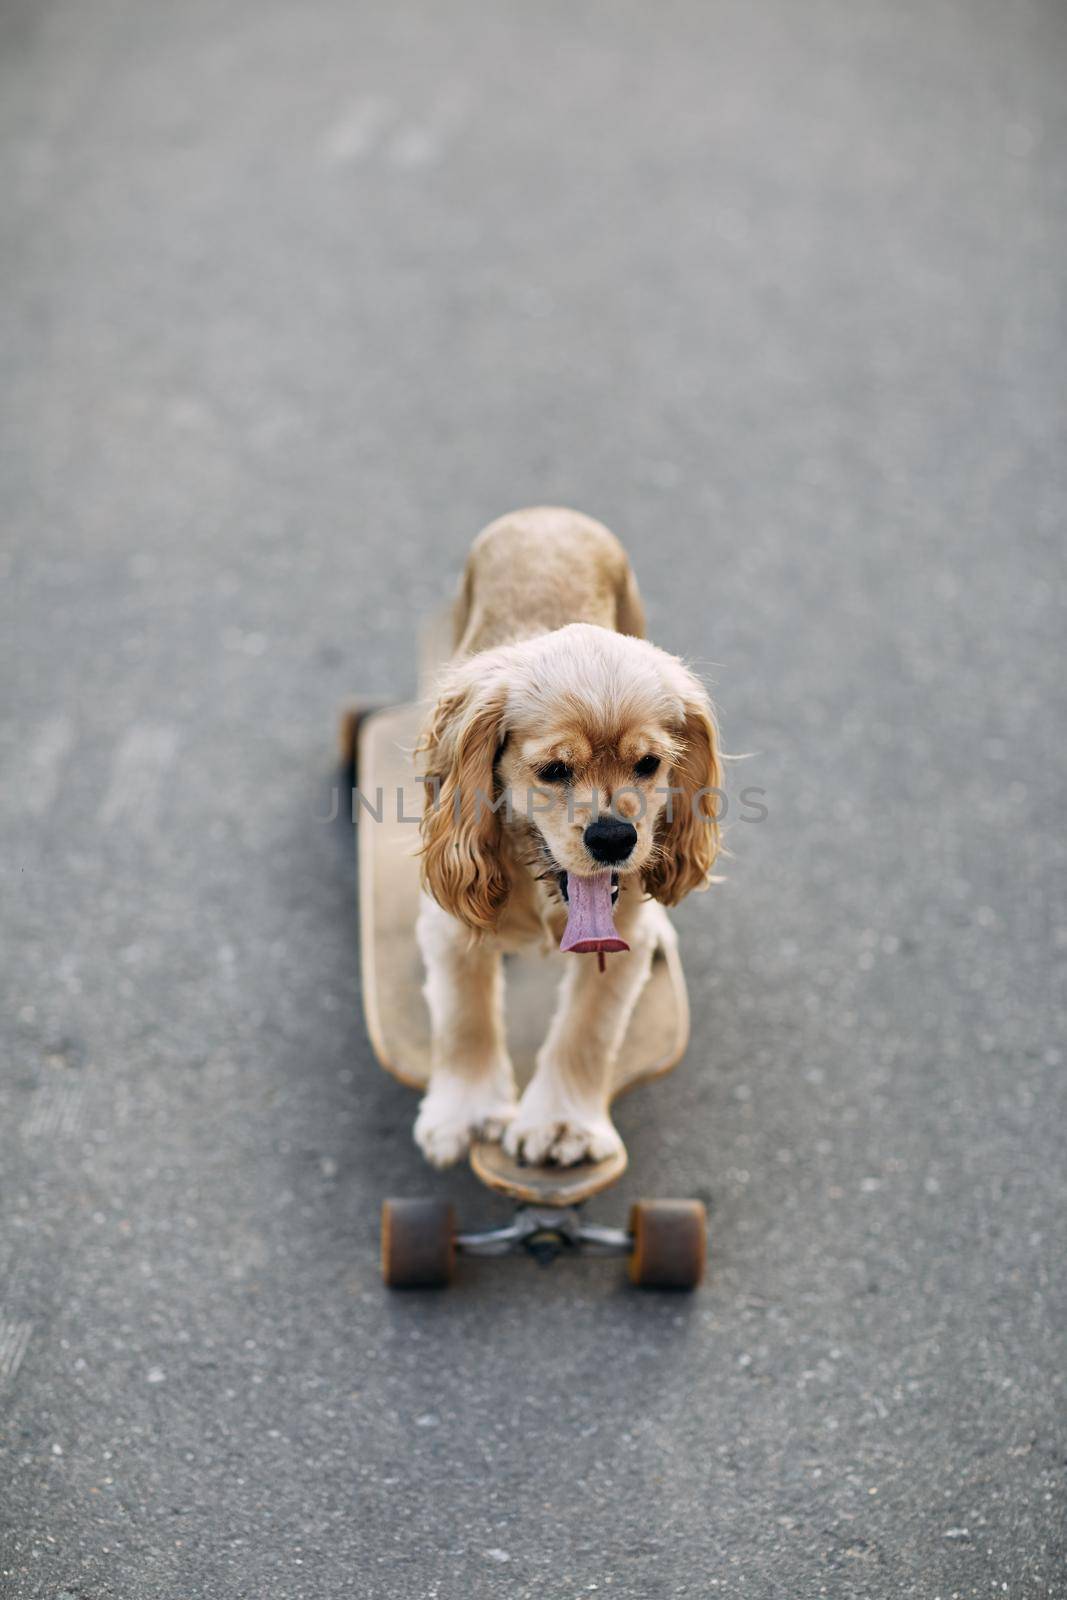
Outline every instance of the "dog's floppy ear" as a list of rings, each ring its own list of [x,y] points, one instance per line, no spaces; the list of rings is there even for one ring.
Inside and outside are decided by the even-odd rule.
[[[510,884],[501,859],[502,810],[494,810],[494,762],[503,739],[502,724],[507,692],[503,679],[472,670],[469,662],[456,669],[445,683],[418,746],[418,766],[425,779],[425,804],[421,823],[423,884],[440,906],[477,933],[492,931],[507,900]]]
[[[678,663],[672,676],[672,686],[681,695],[682,713],[675,731],[680,745],[668,781],[671,787],[661,821],[655,856],[644,874],[646,891],[666,905],[675,905],[691,891],[706,888],[720,845],[719,819],[723,805],[723,774],[715,715],[708,695],[697,679]]]

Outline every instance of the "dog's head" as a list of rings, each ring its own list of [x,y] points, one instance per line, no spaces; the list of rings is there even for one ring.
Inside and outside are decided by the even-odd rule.
[[[588,876],[609,869],[622,876],[640,875],[646,891],[669,906],[706,884],[718,850],[722,773],[714,714],[704,687],[680,661],[648,643],[591,625],[574,624],[547,635],[480,653],[449,668],[419,749],[428,792],[422,822],[424,882],[437,902],[476,932],[494,928],[506,903],[510,886],[506,836],[520,859],[541,877]]]

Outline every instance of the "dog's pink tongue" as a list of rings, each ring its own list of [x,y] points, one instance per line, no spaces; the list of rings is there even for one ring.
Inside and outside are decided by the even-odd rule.
[[[612,875],[610,869],[589,877],[580,877],[569,873],[567,878],[568,920],[560,946],[561,951],[578,953],[627,951],[630,947],[616,932],[612,912]]]

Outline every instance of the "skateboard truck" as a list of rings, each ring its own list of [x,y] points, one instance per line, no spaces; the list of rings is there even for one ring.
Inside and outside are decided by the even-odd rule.
[[[695,1288],[702,1277],[707,1247],[705,1207],[698,1201],[640,1201],[632,1206],[627,1230],[583,1222],[578,1205],[554,1206],[519,1204],[509,1225],[481,1231],[458,1232],[452,1206],[444,1201],[393,1199],[383,1202],[381,1231],[382,1275],[389,1288],[441,1288],[452,1280],[456,1255],[489,1258],[525,1253],[546,1267],[561,1254],[627,1257],[630,1281],[641,1287],[686,1290]]]
[[[517,1208],[512,1223],[499,1228],[455,1235],[455,1247],[458,1253],[478,1257],[493,1257],[526,1252],[545,1267],[563,1253],[584,1252],[597,1255],[630,1255],[633,1243],[632,1237],[626,1230],[583,1223],[577,1207],[544,1207],[524,1205]]]

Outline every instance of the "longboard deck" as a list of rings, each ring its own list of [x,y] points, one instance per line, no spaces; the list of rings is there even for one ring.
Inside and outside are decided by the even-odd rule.
[[[411,1088],[424,1090],[430,1075],[430,1018],[422,994],[423,970],[414,932],[419,900],[418,820],[422,803],[421,786],[415,783],[412,757],[420,726],[421,707],[410,704],[371,713],[360,725],[359,742],[358,848],[363,1006],[370,1042],[382,1067]],[[670,1070],[684,1054],[690,1030],[685,980],[673,940],[662,946],[636,1007],[617,1062],[611,1099]],[[626,1167],[625,1151],[601,1163],[585,1163],[572,1168],[525,1166],[510,1159],[497,1144],[477,1143],[471,1151],[471,1169],[488,1187],[522,1201],[547,1205],[577,1204],[619,1179]],[[591,957],[536,953],[505,957],[508,1043],[520,1088],[529,1080],[566,961]]]

